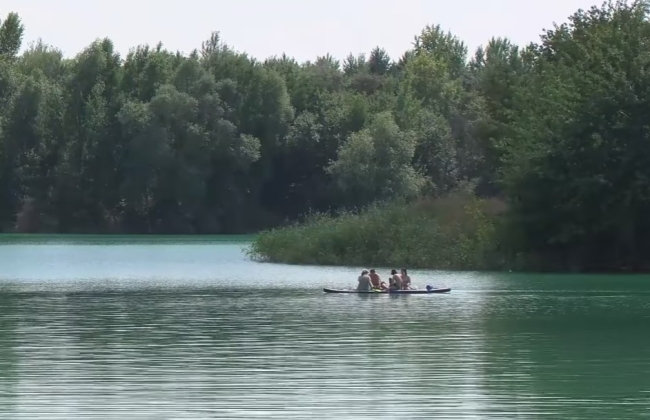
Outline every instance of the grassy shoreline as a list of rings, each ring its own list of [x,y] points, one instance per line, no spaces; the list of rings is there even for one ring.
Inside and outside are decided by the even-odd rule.
[[[372,206],[358,213],[349,212],[336,215],[316,214],[308,216],[304,222],[260,232],[247,250],[247,255],[253,260],[266,262],[334,266],[403,266],[415,269],[464,270],[503,270],[506,259],[498,253],[497,227],[503,203],[493,200],[481,200],[467,194],[455,194],[443,198],[419,200],[410,204],[398,203]]]

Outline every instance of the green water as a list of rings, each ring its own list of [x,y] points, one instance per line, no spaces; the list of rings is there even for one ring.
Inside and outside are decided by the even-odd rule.
[[[373,296],[323,294],[321,288],[354,286],[358,268],[322,268],[261,264],[247,261],[241,250],[247,238],[165,237],[50,237],[0,236],[0,419],[120,419],[305,418],[540,419],[629,419],[650,417],[650,277],[519,275],[412,271],[414,285],[448,285],[454,289],[449,295]]]

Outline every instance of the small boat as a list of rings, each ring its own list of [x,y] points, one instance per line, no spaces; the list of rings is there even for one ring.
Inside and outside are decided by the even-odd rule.
[[[355,290],[337,289],[333,289],[325,288],[322,290],[326,293],[339,293],[362,294],[420,294],[443,293],[447,293],[451,291],[451,288],[438,288],[415,290],[406,290],[384,291],[375,289],[375,290],[367,292],[360,292]]]

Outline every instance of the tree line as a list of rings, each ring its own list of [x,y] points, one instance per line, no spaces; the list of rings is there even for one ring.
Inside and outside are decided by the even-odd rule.
[[[0,226],[3,231],[42,232],[207,233],[251,232],[296,220],[306,213],[363,207],[378,201],[442,196],[461,189],[483,197],[495,197],[507,204],[508,241],[523,251],[562,265],[642,265],[650,246],[650,123],[650,27],[647,1],[609,1],[598,7],[577,11],[566,22],[542,33],[538,42],[519,47],[506,38],[493,38],[471,54],[462,40],[438,26],[426,26],[415,38],[413,47],[395,59],[379,47],[366,54],[351,55],[341,62],[328,55],[301,64],[285,55],[260,61],[223,43],[217,31],[188,55],[167,50],[161,45],[135,47],[122,58],[109,39],[96,40],[73,58],[64,58],[61,51],[39,40],[20,53],[24,29],[19,16],[11,12],[0,23]]]

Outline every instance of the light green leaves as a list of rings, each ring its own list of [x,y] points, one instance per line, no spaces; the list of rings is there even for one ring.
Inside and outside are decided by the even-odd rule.
[[[416,138],[411,132],[402,132],[389,112],[376,115],[369,127],[351,135],[347,141],[339,150],[337,160],[328,167],[328,172],[332,174],[341,190],[351,197],[349,198],[361,206],[372,202],[400,198],[411,198],[417,195],[422,187],[424,180],[412,165],[416,144]]]

